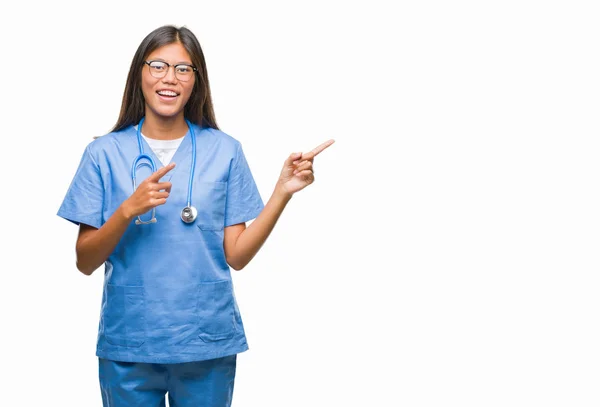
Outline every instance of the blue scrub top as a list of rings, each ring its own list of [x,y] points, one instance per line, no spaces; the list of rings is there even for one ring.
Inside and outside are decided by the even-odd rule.
[[[181,210],[186,206],[192,154],[191,134],[187,133],[172,160],[177,165],[160,181],[171,181],[172,189],[166,204],[156,207],[157,223],[136,225],[133,220],[105,264],[104,283],[96,353],[98,357],[119,361],[157,363],[178,363],[211,359],[235,354],[248,349],[244,328],[235,298],[229,266],[226,261],[223,247],[224,227],[252,220],[258,216],[264,206],[239,142],[221,131],[194,125],[197,155],[191,204],[199,210],[195,223],[187,224],[180,219]],[[86,148],[77,171],[57,215],[76,224],[84,223],[99,229],[132,192],[131,166],[139,151],[135,128],[131,126],[118,132],[110,133],[91,142]],[[159,168],[161,163],[143,139],[144,152],[152,157]],[[152,172],[146,167],[137,171],[138,184]],[[150,212],[141,218],[149,220]]]

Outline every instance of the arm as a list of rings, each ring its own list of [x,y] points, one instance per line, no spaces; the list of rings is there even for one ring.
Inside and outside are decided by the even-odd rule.
[[[160,178],[173,168],[175,164],[171,164],[158,170],[141,183],[131,196],[125,200],[107,221],[98,229],[89,225],[81,224],[76,244],[76,261],[77,267],[84,275],[90,275],[106,261],[117,245],[129,225],[134,218],[157,206],[165,204],[171,188],[171,182],[159,182]]]
[[[286,160],[274,191],[264,208],[258,216],[248,227],[243,223],[226,227],[224,231],[224,248],[227,262],[234,270],[241,270],[248,264],[257,253],[267,239],[287,204],[295,193],[303,189],[314,182],[314,174],[312,168],[314,157],[326,148],[333,144],[334,140],[329,140],[308,153],[293,153]]]
[[[225,228],[224,235],[224,246],[227,262],[234,270],[241,270],[248,264],[257,253],[264,243],[272,231],[276,223],[292,195],[285,192],[280,189],[276,188],[269,200],[257,218],[247,227],[245,223],[230,226]]]
[[[105,262],[116,246],[133,218],[126,215],[122,204],[100,229],[95,228],[81,223],[76,244],[76,264],[78,269],[85,275],[90,275]]]

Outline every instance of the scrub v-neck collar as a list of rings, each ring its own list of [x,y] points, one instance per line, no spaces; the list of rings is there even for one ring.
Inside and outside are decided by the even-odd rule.
[[[173,173],[179,170],[185,170],[191,163],[191,133],[189,128],[171,160],[177,166],[162,178],[169,181],[173,174]],[[141,137],[142,146],[145,154],[149,155],[154,161],[158,171],[158,169],[164,167],[161,161],[154,152],[145,139]],[[136,145],[137,153],[140,154],[137,139],[137,125],[133,126],[134,134],[134,138]]]

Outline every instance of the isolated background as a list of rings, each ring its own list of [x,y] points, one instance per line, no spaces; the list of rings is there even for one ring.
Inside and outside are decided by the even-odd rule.
[[[293,199],[262,251],[246,269],[232,274],[251,349],[239,356],[234,406],[377,406],[579,406],[600,406],[599,258],[599,192],[600,26],[598,4],[592,1],[270,1],[145,1],[127,2],[15,2],[0,15],[2,68],[2,227],[1,340],[4,396],[22,406],[100,406],[95,347],[103,271],[86,278],[75,269],[74,249],[77,227],[55,216],[86,145],[115,124],[130,61],[143,36],[162,24],[186,25],[197,34],[205,52],[218,122],[222,129],[241,141],[264,200],[268,199],[284,159],[293,151],[306,151],[331,137],[337,140],[315,163],[316,182]]]

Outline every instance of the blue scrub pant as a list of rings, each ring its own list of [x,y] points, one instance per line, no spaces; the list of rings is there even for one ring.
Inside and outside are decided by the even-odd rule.
[[[163,364],[120,362],[99,358],[99,374],[102,397],[104,407],[165,407],[165,395],[168,394],[170,407],[230,407],[232,399],[236,366],[236,355],[226,357],[197,362],[170,364]]]

